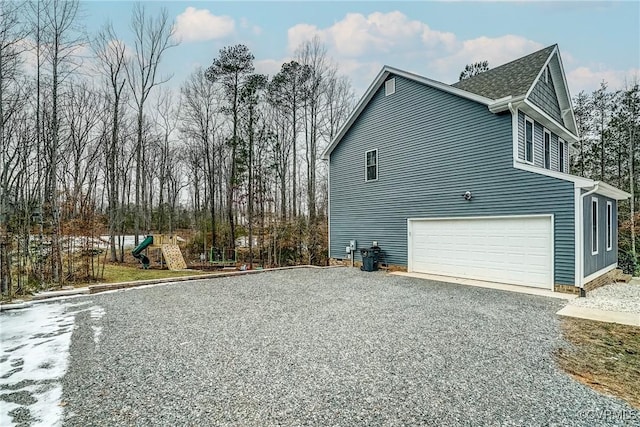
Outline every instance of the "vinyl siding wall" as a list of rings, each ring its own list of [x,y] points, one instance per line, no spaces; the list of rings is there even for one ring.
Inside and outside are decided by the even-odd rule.
[[[384,97],[384,84],[330,155],[330,257],[345,259],[345,248],[351,239],[356,239],[358,248],[369,247],[374,239],[381,245],[387,264],[407,265],[407,218],[418,218],[542,214],[555,214],[555,282],[559,284],[574,284],[574,207],[572,183],[513,168],[511,114],[494,115],[485,106],[400,77],[396,77],[396,94]],[[378,181],[365,182],[365,151],[378,149]],[[465,201],[461,195],[467,190],[473,192],[473,201]],[[361,259],[357,250],[356,259]]]
[[[618,248],[617,217],[617,201],[597,194],[587,195],[583,200],[584,236],[584,276],[587,276],[613,264],[617,263]],[[592,255],[592,198],[598,199],[598,254]],[[607,202],[611,202],[612,206],[612,249],[607,251],[606,239],[607,227]]]
[[[529,99],[536,105],[545,111],[553,118],[560,123],[564,123],[561,116],[561,111],[553,83],[553,79],[549,71],[549,82],[545,82],[542,75],[530,94]]]
[[[544,129],[543,125],[532,119],[528,118],[534,122],[534,164],[540,167],[544,167],[544,145],[543,141]],[[551,132],[550,161],[550,170],[559,171],[559,139],[557,134]],[[518,112],[518,156],[520,160],[525,160],[525,141],[524,137],[525,121],[525,116],[522,112]],[[564,172],[568,174],[569,166],[569,155],[567,143],[564,141],[565,147]]]

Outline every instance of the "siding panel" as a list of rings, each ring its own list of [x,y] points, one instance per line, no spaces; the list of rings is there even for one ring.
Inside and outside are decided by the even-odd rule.
[[[384,97],[384,86],[373,98],[330,156],[330,256],[342,259],[349,240],[356,239],[359,247],[367,247],[376,239],[382,248],[388,263],[402,265],[407,264],[407,218],[426,217],[555,214],[555,282],[565,284],[574,284],[573,187],[571,183],[513,168],[511,122],[510,114],[494,115],[484,106],[409,80],[396,76],[396,94]],[[364,152],[378,148],[378,181],[364,182]],[[467,190],[472,192],[473,200],[467,203],[461,195]],[[539,139],[538,150],[542,148],[541,131],[535,133]]]
[[[560,123],[564,123],[561,116],[561,111],[555,90],[553,84],[551,73],[549,73],[549,83],[544,82],[543,77],[538,81],[531,92],[529,98],[532,102]]]
[[[597,194],[593,194],[585,197],[583,201],[584,237],[584,276],[587,276],[613,264],[617,263],[618,236],[617,223],[617,201]],[[592,256],[592,212],[591,208],[592,196],[598,199],[598,253]],[[606,206],[608,201],[612,203],[613,224],[612,237],[612,249],[607,252],[606,243],[607,224],[606,213]]]

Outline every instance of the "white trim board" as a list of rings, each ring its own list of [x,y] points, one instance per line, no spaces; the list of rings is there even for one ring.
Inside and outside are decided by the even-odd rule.
[[[583,278],[583,282],[581,283],[585,284],[597,278],[598,277],[615,269],[618,267],[618,263],[614,263]]]

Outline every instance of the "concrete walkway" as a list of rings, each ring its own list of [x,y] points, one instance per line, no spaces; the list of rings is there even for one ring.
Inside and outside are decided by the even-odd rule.
[[[569,301],[577,298],[577,295],[567,294],[543,289],[498,283],[451,277],[419,273],[393,272],[389,274],[401,276],[417,278],[426,280],[444,282],[484,288],[501,290],[518,293],[563,299]],[[610,311],[567,304],[567,305],[556,313],[561,316],[578,318],[611,323],[616,323],[640,327],[640,313],[631,313]]]
[[[532,295],[543,296],[552,298],[563,299],[568,301],[577,298],[577,295],[556,292],[546,289],[514,285],[492,282],[436,275],[420,273],[394,272],[389,274],[435,281],[458,284],[462,285],[479,287]]]
[[[636,313],[632,313],[608,311],[592,308],[582,307],[569,304],[556,313],[561,316],[578,318],[611,323],[615,323],[640,327],[640,314]]]

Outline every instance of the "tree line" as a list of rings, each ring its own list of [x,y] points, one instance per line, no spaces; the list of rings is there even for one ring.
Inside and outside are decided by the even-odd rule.
[[[94,34],[87,35],[81,24],[80,4],[76,1],[0,2],[0,281],[3,294],[97,278],[99,271],[97,259],[99,237],[105,234],[108,245],[104,260],[125,263],[124,236],[145,234],[192,230],[192,251],[210,257],[234,251],[240,237],[245,261],[251,265],[321,264],[326,262],[327,166],[318,157],[346,119],[354,103],[352,87],[317,38],[301,44],[274,77],[256,73],[253,54],[246,45],[233,45],[222,48],[209,67],[195,69],[184,81],[167,84],[173,77],[162,74],[161,64],[167,52],[177,46],[173,23],[164,10],[153,16],[139,3],[132,8],[130,27],[134,42],[127,47],[109,22]]]
[[[640,159],[640,87],[637,79],[627,82],[625,89],[610,90],[606,82],[602,82],[599,88],[590,93],[583,91],[574,96],[573,101],[577,125],[581,138],[571,157],[571,173],[609,183],[630,193],[630,200],[619,203],[619,265],[629,273],[638,273],[637,247],[638,243],[635,228],[640,219],[638,201],[637,197],[639,176],[638,163]]]

